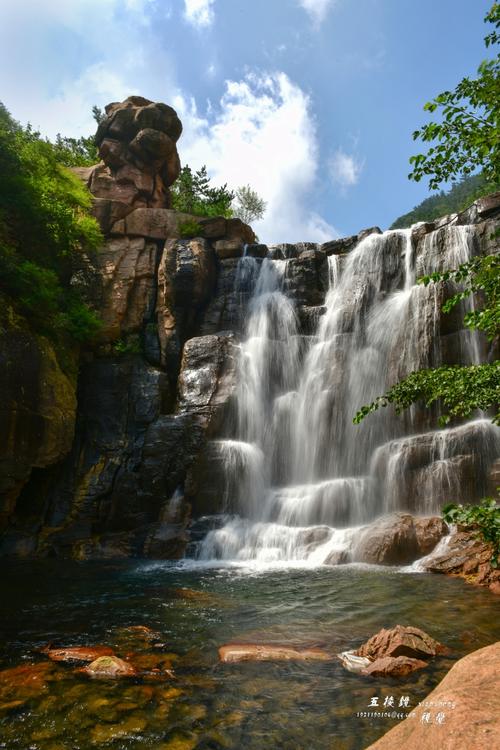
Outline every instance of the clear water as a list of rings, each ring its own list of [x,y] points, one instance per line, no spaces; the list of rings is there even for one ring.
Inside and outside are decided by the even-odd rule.
[[[458,657],[500,638],[497,598],[456,579],[384,569],[347,566],[309,568],[271,567],[184,568],[168,563],[119,562],[95,563],[39,561],[5,565],[1,583],[0,669],[46,660],[38,649],[50,642],[58,646],[101,644],[112,645],[118,655],[134,652],[147,658],[166,658],[175,671],[175,678],[92,681],[68,665],[55,665],[46,688],[19,707],[0,710],[0,747],[15,750],[88,750],[104,747],[134,750],[238,749],[253,750],[362,750],[398,722],[398,718],[358,718],[355,713],[366,711],[372,696],[409,696],[411,708],[433,688]],[[318,645],[334,654],[355,647],[381,628],[399,624],[417,625],[452,649],[451,655],[402,680],[374,680],[346,672],[339,662],[220,664],[216,649],[229,641]],[[159,632],[159,648],[119,629],[143,624]],[[0,694],[0,705],[15,699],[15,695]]]

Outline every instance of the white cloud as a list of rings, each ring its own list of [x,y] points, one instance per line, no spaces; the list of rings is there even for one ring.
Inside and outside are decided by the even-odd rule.
[[[359,180],[364,164],[356,156],[345,153],[342,149],[338,149],[330,159],[328,165],[331,178],[333,182],[340,186],[341,189],[344,190],[357,184]]]
[[[185,17],[190,23],[197,27],[205,27],[212,24],[214,17],[214,12],[213,7],[215,0],[184,0],[185,6]]]
[[[45,135],[53,138],[57,132],[71,136],[87,135],[96,129],[90,110],[94,104],[101,106],[133,94],[141,94],[150,98],[169,102],[175,91],[174,66],[163,46],[145,43],[145,29],[151,22],[151,11],[155,8],[156,0],[99,0],[47,0],[43,4],[37,0],[23,0],[23,3],[0,4],[0,28],[9,29],[0,46],[0,88],[2,100],[14,117],[24,123],[29,121]],[[114,38],[120,40],[120,44],[110,44],[110,28]]]
[[[300,4],[307,12],[310,16],[315,26],[319,26],[326,17],[329,10],[336,2],[336,0],[298,0]]]
[[[205,163],[215,185],[227,182],[232,187],[248,183],[267,201],[267,211],[263,220],[255,223],[255,229],[263,242],[298,241],[323,241],[338,236],[338,232],[308,205],[309,197],[315,186],[319,156],[315,125],[308,96],[284,74],[280,72],[266,75],[249,74],[241,81],[226,81],[226,90],[217,106],[210,115],[199,115],[194,100],[188,101],[180,95],[174,103],[184,123],[184,134],[179,146],[182,162],[197,168]]]

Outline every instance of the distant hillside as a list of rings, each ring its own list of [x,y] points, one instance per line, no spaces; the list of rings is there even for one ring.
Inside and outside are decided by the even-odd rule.
[[[487,183],[482,175],[474,175],[464,179],[455,185],[446,193],[442,191],[429,197],[423,201],[411,211],[395,220],[389,229],[406,228],[420,221],[431,221],[439,217],[462,210],[480,196],[494,191],[499,188]]]

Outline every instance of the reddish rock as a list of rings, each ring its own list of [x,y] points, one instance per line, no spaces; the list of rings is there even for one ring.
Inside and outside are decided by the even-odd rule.
[[[42,649],[42,652],[48,656],[52,661],[61,662],[71,662],[75,661],[86,662],[91,662],[103,656],[113,656],[114,652],[111,648],[104,646],[95,646],[93,647],[78,647],[56,648],[54,649],[49,647]]]
[[[284,646],[269,644],[228,644],[219,648],[219,655],[220,661],[227,663],[246,661],[307,661],[311,660],[324,661],[332,660],[333,656],[322,649],[316,648],[305,648]]]
[[[353,554],[355,560],[374,564],[393,565],[408,564],[428,554],[447,532],[447,527],[442,518],[436,516],[428,517],[415,517],[410,514],[400,513],[395,513],[379,519],[365,528],[355,546]]]
[[[98,678],[108,678],[131,677],[136,675],[136,669],[129,663],[115,656],[101,656],[79,671],[87,674],[91,677]]]
[[[43,689],[53,668],[48,662],[42,662],[37,664],[26,664],[0,671],[0,688],[9,687],[14,689],[31,688],[36,690]]]
[[[362,674],[368,675],[374,677],[395,677],[397,678],[404,677],[412,672],[426,667],[427,663],[419,659],[412,658],[405,656],[396,656],[398,657],[385,656],[374,661],[362,671]]]
[[[230,240],[237,240],[245,244],[255,243],[256,237],[251,227],[238,218],[231,219],[228,219],[226,223],[226,228],[225,239]]]
[[[391,629],[383,629],[371,638],[356,651],[357,655],[375,660],[387,656],[392,657],[405,656],[413,659],[428,658],[447,652],[446,648],[423,631],[414,627],[405,627],[398,625]]]
[[[492,645],[471,653],[457,662],[439,684],[426,698],[424,704],[412,710],[412,715],[398,724],[380,739],[368,747],[367,750],[489,750],[500,747],[500,692],[498,688],[498,675],[500,671],[500,641]]]
[[[489,590],[493,593],[497,595],[500,595],[500,581],[495,581],[489,585]]]
[[[429,572],[446,574],[463,578],[468,582],[477,585],[488,586],[500,580],[500,570],[493,568],[490,562],[493,552],[493,546],[481,539],[477,531],[472,529],[459,529],[451,535],[445,551],[440,556],[432,556],[425,562],[425,567]]]

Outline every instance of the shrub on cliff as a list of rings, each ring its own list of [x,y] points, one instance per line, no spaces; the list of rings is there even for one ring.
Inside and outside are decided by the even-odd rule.
[[[231,204],[234,198],[234,193],[228,189],[226,184],[220,187],[214,187],[210,185],[210,180],[205,166],[195,172],[187,165],[182,168],[178,178],[171,188],[172,206],[176,211],[202,216],[223,216],[229,219],[232,215]]]
[[[99,327],[99,319],[83,300],[74,283],[75,275],[85,267],[85,253],[95,251],[102,242],[102,236],[95,220],[90,216],[91,196],[83,185],[61,163],[58,147],[42,139],[30,126],[23,128],[14,121],[3,105],[0,105],[0,289],[1,304],[0,321],[1,326],[11,325],[14,320],[25,320],[31,329],[63,344],[89,340]]]

